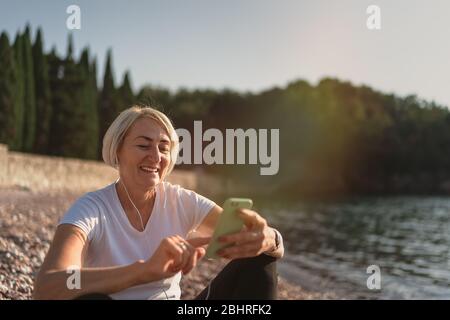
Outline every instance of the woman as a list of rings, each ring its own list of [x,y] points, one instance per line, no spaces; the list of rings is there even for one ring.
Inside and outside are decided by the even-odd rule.
[[[178,137],[169,119],[162,113],[149,107],[133,107],[121,113],[111,125],[104,136],[102,154],[105,163],[119,170],[119,179],[114,183],[100,190],[88,193],[77,200],[60,221],[51,246],[36,280],[34,294],[35,299],[71,299],[75,298],[124,299],[180,299],[180,273],[186,274],[192,270],[205,253],[203,246],[208,244],[222,209],[212,201],[191,191],[164,181],[174,167],[178,151]],[[245,230],[221,239],[224,243],[233,244],[219,253],[222,257],[232,260],[197,298],[202,299],[276,299],[276,279],[275,260],[282,257],[284,251],[280,233],[268,226],[265,219],[253,210],[240,210],[239,214],[246,224]],[[73,275],[67,270],[79,268],[79,286],[70,286],[68,278]],[[193,230],[204,237],[186,239]]]

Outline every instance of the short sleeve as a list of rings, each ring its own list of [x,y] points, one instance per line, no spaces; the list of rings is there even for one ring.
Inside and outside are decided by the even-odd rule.
[[[193,191],[185,189],[182,189],[181,195],[183,204],[189,208],[190,213],[190,229],[196,229],[211,210],[216,206],[215,202]]]
[[[89,241],[90,242],[98,236],[99,230],[100,215],[98,207],[93,199],[86,195],[76,201],[69,209],[66,213],[61,219],[58,225],[67,224],[75,225],[81,229],[86,235]]]

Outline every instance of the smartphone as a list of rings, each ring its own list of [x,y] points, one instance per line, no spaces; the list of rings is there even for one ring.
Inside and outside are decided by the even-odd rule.
[[[239,232],[243,228],[244,224],[243,220],[238,217],[236,209],[244,208],[247,209],[251,209],[253,204],[252,199],[240,198],[229,198],[224,202],[223,207],[223,211],[219,218],[211,240],[206,252],[205,257],[208,259],[213,259],[218,258],[217,251],[229,245],[230,244],[225,244],[218,241],[218,238],[224,235]]]

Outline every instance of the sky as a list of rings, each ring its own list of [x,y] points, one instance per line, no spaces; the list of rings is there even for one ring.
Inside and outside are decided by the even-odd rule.
[[[33,31],[42,26],[46,50],[55,45],[59,54],[65,54],[67,46],[67,7],[73,3],[81,8],[81,30],[72,30],[76,53],[87,45],[97,58],[100,77],[103,72],[107,48],[112,48],[116,82],[120,81],[126,69],[131,72],[133,86],[135,90],[146,84],[161,86],[174,90],[183,87],[191,89],[195,88],[230,89],[257,92],[276,86],[281,87],[294,80],[303,79],[315,85],[322,77],[335,77],[358,85],[365,84],[378,90],[403,96],[415,94],[424,99],[450,107],[450,0],[371,0],[226,0],[164,0],[154,1],[132,0],[125,1],[107,0],[68,1],[64,0],[0,0],[0,31],[7,31],[11,38],[29,22]],[[381,12],[381,30],[369,30],[366,25],[368,5],[379,5]]]

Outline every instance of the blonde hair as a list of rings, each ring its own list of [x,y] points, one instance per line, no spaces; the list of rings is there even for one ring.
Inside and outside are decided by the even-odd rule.
[[[166,173],[163,178],[169,174],[173,169],[175,165],[179,149],[179,139],[170,119],[163,113],[149,106],[134,106],[121,112],[119,115],[108,128],[103,139],[102,156],[105,163],[110,166],[117,169],[119,164],[117,154],[117,152],[121,145],[129,129],[138,119],[145,118],[149,118],[154,120],[160,124],[166,131],[170,139],[170,162]]]

